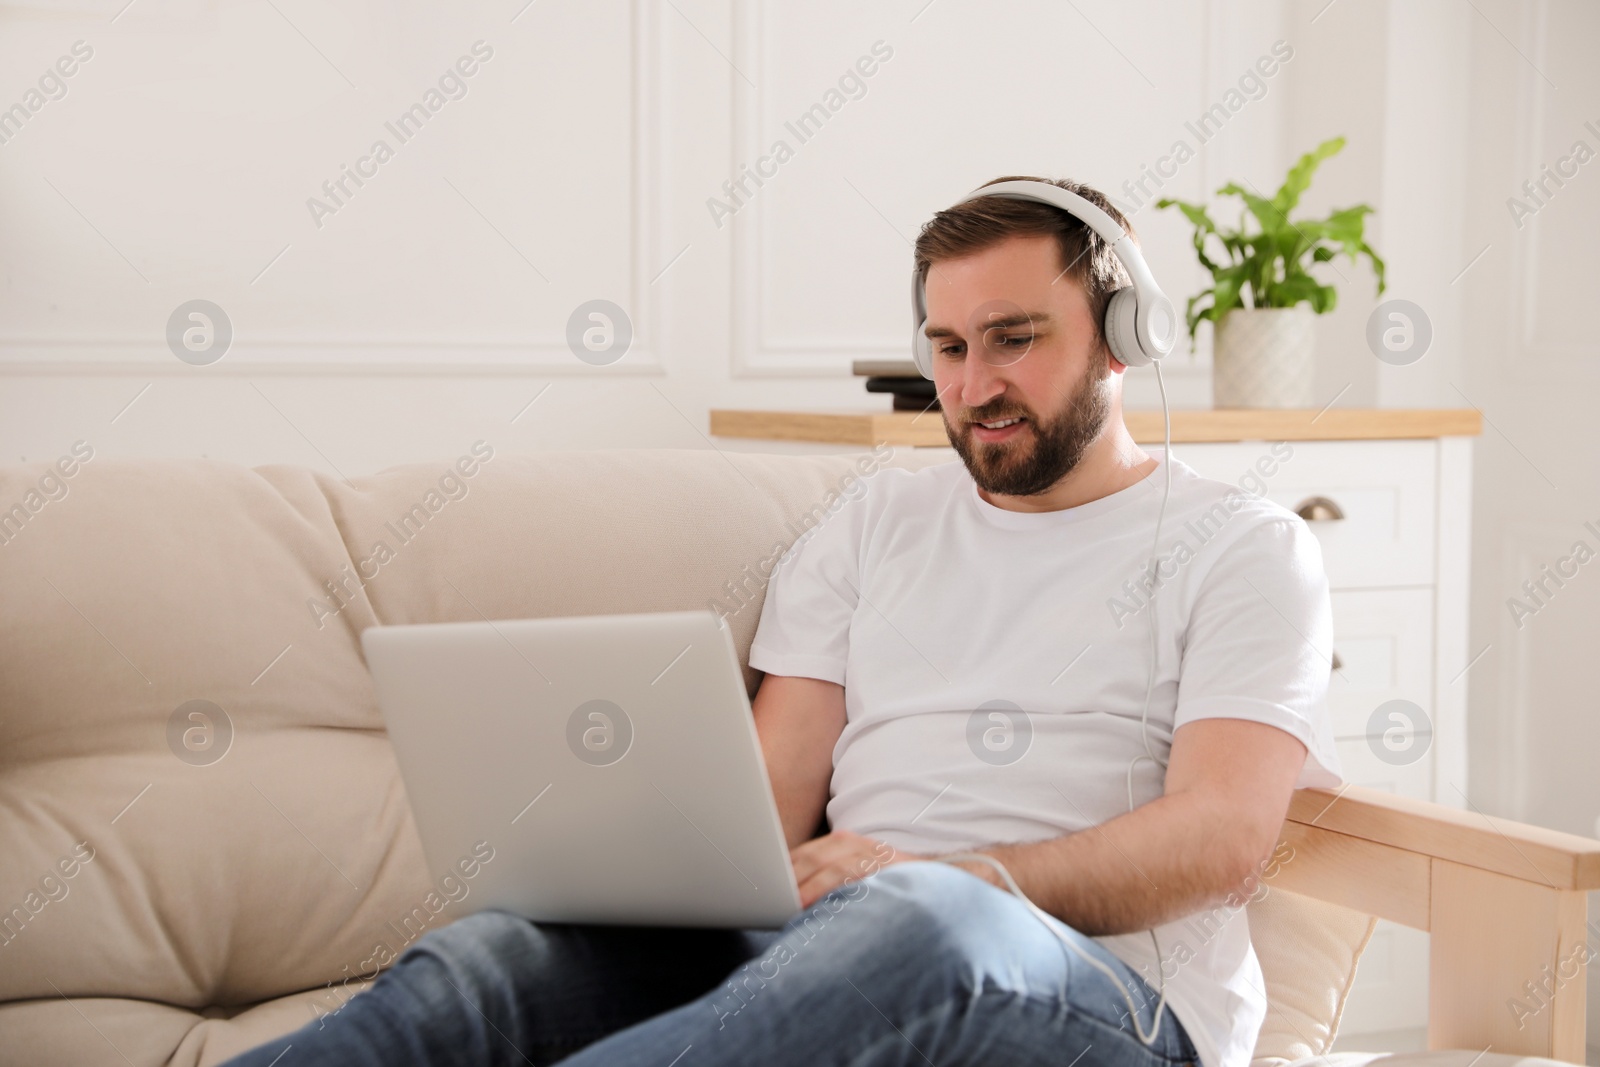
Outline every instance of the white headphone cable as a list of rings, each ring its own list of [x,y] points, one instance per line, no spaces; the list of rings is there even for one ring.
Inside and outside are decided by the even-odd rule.
[[[1109,979],[1122,995],[1139,1040],[1146,1046],[1152,1046],[1160,1031],[1166,1000],[1165,977],[1159,944],[1154,927],[1148,931],[1155,949],[1159,996],[1154,1011],[1155,1027],[1146,1035],[1131,995],[1116,973],[1102,961],[1088,954],[1057,928],[1054,918],[1028,898],[1002,863],[993,856],[977,852],[963,852],[938,857],[942,862],[971,861],[985,863],[997,871],[1009,892],[1016,896],[1062,944]],[[1147,755],[1137,757],[1130,763],[1127,774],[1128,811],[1134,810],[1132,783],[1133,769],[1142,760],[1147,759],[1164,770],[1164,766],[1149,747],[1148,714],[1156,668],[1158,645],[1154,600],[1160,583],[1159,566],[1160,533],[1171,489],[1171,430],[1170,413],[1159,361],[1153,364],[1161,397],[1164,425],[1164,490],[1156,525],[1151,557],[1151,598],[1149,602],[1150,661],[1141,722],[1141,733]]]

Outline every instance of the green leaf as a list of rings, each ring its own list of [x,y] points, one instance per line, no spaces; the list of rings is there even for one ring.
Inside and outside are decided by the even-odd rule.
[[[1288,227],[1287,217],[1272,202],[1234,183],[1228,183],[1217,190],[1219,195],[1237,195],[1243,200],[1251,214],[1258,220],[1263,234],[1278,238]]]
[[[1301,196],[1309,186],[1313,174],[1322,161],[1342,150],[1346,142],[1344,137],[1340,136],[1323,141],[1316,149],[1301,156],[1298,162],[1291,168],[1285,181],[1273,198],[1274,205],[1282,216],[1286,217],[1297,205]]]
[[[1186,321],[1191,341],[1190,352],[1194,353],[1196,349],[1197,332],[1198,324],[1204,316],[1204,309],[1197,309],[1197,305],[1201,300],[1211,296],[1213,292],[1210,288],[1189,298],[1186,305]]]
[[[1366,255],[1371,262],[1377,281],[1377,290],[1380,296],[1386,287],[1384,262],[1364,239],[1364,220],[1373,210],[1369,205],[1358,205],[1333,212],[1323,225],[1330,239],[1338,242],[1340,248],[1354,264],[1360,255]]]
[[[1242,305],[1241,294],[1244,282],[1248,276],[1249,263],[1244,263],[1224,270],[1216,274],[1215,295],[1211,312],[1208,316],[1213,322],[1219,321],[1226,312]]]
[[[1384,260],[1365,241],[1361,241],[1359,249],[1369,257],[1377,279],[1377,292],[1380,296],[1386,290],[1385,269]]]
[[[1216,232],[1216,227],[1203,206],[1193,204],[1173,198],[1163,198],[1157,201],[1158,210],[1173,206],[1177,206],[1191,224],[1208,232]]]
[[[1319,314],[1331,309],[1336,298],[1336,291],[1332,286],[1319,284],[1313,277],[1303,273],[1296,277],[1287,279],[1276,287],[1276,307],[1291,307],[1302,302],[1310,302],[1314,311]]]
[[[1364,229],[1364,217],[1374,211],[1369,205],[1357,205],[1352,207],[1334,211],[1322,225],[1329,238],[1341,241],[1352,240],[1360,240]]]

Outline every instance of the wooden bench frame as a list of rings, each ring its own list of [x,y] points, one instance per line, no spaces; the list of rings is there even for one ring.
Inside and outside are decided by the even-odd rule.
[[[1600,841],[1352,785],[1336,789],[1304,789],[1294,793],[1282,837],[1296,849],[1294,862],[1280,865],[1270,883],[1430,933],[1428,1047],[1539,1056],[1580,1064],[1585,1062],[1586,963],[1600,952],[1600,922],[1587,944],[1586,891],[1600,887]]]

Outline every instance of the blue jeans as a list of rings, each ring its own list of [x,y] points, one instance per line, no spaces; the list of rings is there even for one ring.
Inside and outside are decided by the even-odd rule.
[[[1168,1007],[1153,1047],[1139,1042],[1121,994],[1103,975],[1064,947],[1020,901],[960,868],[937,862],[907,862],[831,892],[775,932],[538,924],[496,910],[478,913],[426,934],[368,989],[333,1014],[232,1060],[227,1067],[436,1064],[694,1067],[752,1065],[1032,1065],[1095,1067],[1198,1067],[1196,1050]],[[1059,928],[1121,976],[1147,1034],[1154,1024],[1155,990],[1098,943],[1064,925]]]

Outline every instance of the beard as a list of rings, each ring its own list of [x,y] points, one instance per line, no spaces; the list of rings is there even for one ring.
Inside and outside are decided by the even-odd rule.
[[[1054,487],[1081,462],[1088,449],[1099,437],[1113,406],[1109,364],[1104,359],[1092,359],[1064,408],[1054,420],[1042,423],[1034,413],[1000,397],[990,407],[970,410],[959,431],[951,426],[949,413],[941,410],[949,438],[977,486],[988,493],[1022,497],[1042,495]],[[1026,421],[1008,440],[995,443],[976,441],[970,425],[979,421],[990,422],[1021,415]]]

